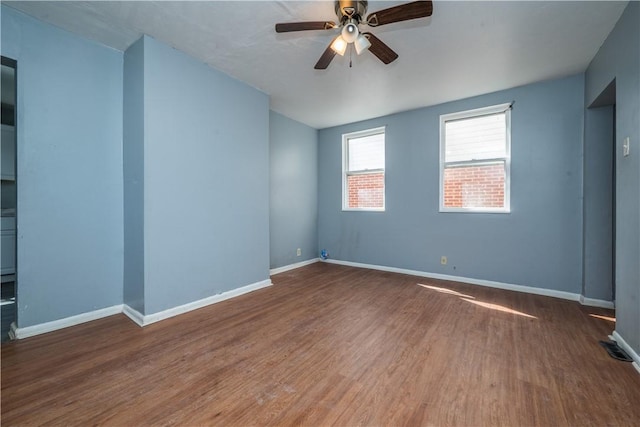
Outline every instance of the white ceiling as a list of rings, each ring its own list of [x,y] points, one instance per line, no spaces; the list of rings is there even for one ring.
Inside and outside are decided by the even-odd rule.
[[[315,128],[323,128],[459,99],[584,71],[621,15],[628,2],[598,1],[536,1],[482,2],[434,1],[433,17],[380,26],[371,31],[399,54],[399,59],[386,66],[369,52],[353,57],[353,67],[349,68],[349,58],[336,56],[327,70],[314,70],[313,66],[338,30],[275,34],[274,23],[281,22],[336,19],[333,2],[321,1],[191,1],[9,2],[2,0],[8,5],[42,20],[123,51],[143,34],[147,34],[192,56],[270,95],[271,109]],[[405,2],[401,1],[382,2],[369,1],[368,13]]]

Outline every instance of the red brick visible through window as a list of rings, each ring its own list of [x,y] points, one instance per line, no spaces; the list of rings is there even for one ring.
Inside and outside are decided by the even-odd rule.
[[[348,197],[348,208],[384,208],[384,173],[376,173],[372,174],[352,175],[347,177]]]
[[[504,196],[505,182],[504,163],[497,164],[453,167],[445,169],[444,174],[444,207],[471,207],[500,208],[504,207]]]

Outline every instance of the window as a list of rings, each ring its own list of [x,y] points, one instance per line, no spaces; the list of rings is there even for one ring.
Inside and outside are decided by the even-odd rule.
[[[510,103],[440,116],[440,212],[499,212],[508,213],[510,209]]]
[[[365,210],[384,211],[385,207],[385,127],[343,135],[343,210]]]

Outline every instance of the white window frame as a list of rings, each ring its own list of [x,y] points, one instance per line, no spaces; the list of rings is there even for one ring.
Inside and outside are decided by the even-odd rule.
[[[386,126],[360,131],[342,134],[342,211],[367,211],[384,212],[386,207]],[[385,168],[370,169],[355,171],[348,171],[349,160],[348,157],[348,149],[349,139],[359,138],[379,134],[385,134]],[[348,176],[370,174],[377,174],[382,172],[384,178],[383,201],[383,208],[355,208],[349,207]]]
[[[491,213],[510,213],[510,179],[511,157],[511,103],[507,103],[497,105],[453,113],[440,115],[440,169],[439,192],[439,212],[445,212]],[[444,200],[444,173],[446,166],[482,165],[495,163],[504,161],[505,169],[504,198],[504,207],[500,208],[490,207],[486,208],[476,207],[445,207]],[[445,162],[446,148],[446,130],[445,126],[446,122],[456,120],[466,119],[501,113],[505,113],[506,143],[505,157],[477,160],[450,162]]]

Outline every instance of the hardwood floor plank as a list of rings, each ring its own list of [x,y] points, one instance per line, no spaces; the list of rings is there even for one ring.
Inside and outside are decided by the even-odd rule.
[[[640,418],[640,377],[630,364],[611,359],[597,343],[614,329],[613,312],[558,299],[397,274],[319,263],[273,276],[274,286],[140,328],[122,314],[43,335],[2,345],[1,420],[4,425],[223,425],[227,426],[334,425],[489,425],[493,426],[538,425],[637,425]]]

